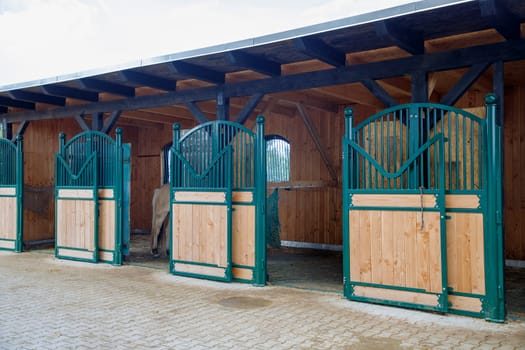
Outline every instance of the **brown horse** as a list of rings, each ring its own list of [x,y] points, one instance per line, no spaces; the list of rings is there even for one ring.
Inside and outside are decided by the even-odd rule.
[[[161,242],[161,252],[164,251],[169,255],[168,241],[169,234],[167,229],[169,225],[167,219],[169,215],[170,193],[170,184],[165,184],[162,186],[154,190],[152,202],[152,215],[151,238],[151,252],[154,258],[160,257],[159,248],[159,242]]]

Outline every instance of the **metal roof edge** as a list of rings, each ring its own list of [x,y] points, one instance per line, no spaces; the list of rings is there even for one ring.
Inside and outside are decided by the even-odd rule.
[[[301,37],[364,24],[396,17],[417,13],[464,3],[473,2],[478,0],[421,0],[392,7],[339,19],[280,32],[207,47],[188,50],[170,54],[140,59],[124,63],[98,68],[23,82],[0,85],[0,92],[63,82],[129,69],[137,68],[174,61],[214,54],[273,43]]]

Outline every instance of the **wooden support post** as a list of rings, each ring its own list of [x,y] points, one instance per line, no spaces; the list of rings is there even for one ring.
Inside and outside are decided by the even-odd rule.
[[[8,119],[4,118],[2,120],[2,137],[7,139],[11,139],[12,137],[12,123],[7,122],[7,120]]]
[[[496,105],[496,121],[499,126],[503,127],[504,121],[504,64],[501,60],[494,63],[493,70],[493,80],[494,92],[496,95],[499,102]]]
[[[185,104],[195,119],[201,124],[203,124],[209,121],[207,117],[199,108],[195,103],[196,102],[186,102]]]
[[[468,89],[481,75],[487,68],[491,64],[488,62],[482,62],[484,63],[479,63],[472,66],[460,79],[446,95],[441,99],[440,103],[446,105],[454,105],[457,101]]]
[[[104,116],[102,112],[97,112],[92,114],[92,127],[91,129],[95,131],[99,131],[102,129],[103,123],[103,118]]]
[[[412,74],[411,77],[412,102],[428,102],[428,93],[427,72],[425,71],[419,71]]]
[[[373,95],[383,103],[386,108],[391,107],[397,105],[398,103],[386,90],[373,79],[365,79],[360,82],[373,94]]]
[[[252,95],[248,101],[237,115],[235,121],[236,122],[243,125],[250,115],[255,109],[264,96],[264,94],[260,93],[262,94],[256,94]]]
[[[74,117],[77,122],[84,132],[85,131],[89,131],[90,129],[85,120],[83,114],[78,114],[80,115],[75,115]]]
[[[324,162],[330,174],[332,181],[336,184],[338,178],[335,169],[326,149],[323,145],[320,140],[319,135],[309,115],[303,106],[303,105],[298,103],[296,106],[299,113],[306,127]]]
[[[23,136],[30,122],[31,121],[23,121],[19,126],[17,130],[17,133],[11,137],[11,141],[14,142],[18,139],[19,136]]]
[[[104,124],[101,130],[104,133],[108,134],[114,126],[115,124],[118,120],[120,116],[122,111],[120,110],[115,110],[117,111],[113,111],[109,118],[107,118],[104,122]]]
[[[217,120],[229,120],[230,118],[230,99],[224,95],[224,89],[223,91],[222,89],[218,91],[216,101]]]

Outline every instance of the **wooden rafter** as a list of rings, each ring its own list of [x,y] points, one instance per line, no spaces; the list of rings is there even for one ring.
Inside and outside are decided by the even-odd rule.
[[[445,70],[469,66],[484,62],[516,60],[525,58],[525,40],[519,41],[510,41],[431,54],[413,56],[390,60],[359,65],[354,65],[319,71],[277,77],[217,86],[213,86],[124,99],[32,112],[14,112],[3,115],[11,122],[40,119],[65,118],[81,113],[90,113],[101,111],[140,109],[200,101],[213,100],[216,96],[218,89],[224,89],[225,96],[230,97],[248,96],[257,93],[273,93],[323,87],[360,81],[364,79],[379,79],[402,76],[419,72],[425,72]]]

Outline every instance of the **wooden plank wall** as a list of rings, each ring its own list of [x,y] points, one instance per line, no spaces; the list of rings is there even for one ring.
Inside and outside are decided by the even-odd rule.
[[[162,146],[172,141],[171,128],[166,124],[162,129],[154,128],[149,129],[141,128],[142,129],[126,127],[123,131],[123,136],[124,140],[131,140],[132,144],[131,148],[132,156],[131,193],[131,226],[132,230],[136,230],[149,232],[151,228],[152,199],[154,190],[160,186],[161,177],[160,168],[161,163],[160,154]]]
[[[505,241],[505,257],[508,259],[525,260],[525,186],[523,186],[525,179],[525,85],[518,86],[505,86],[505,113],[503,143],[504,153],[504,179],[504,219]]]
[[[65,132],[68,139],[81,131],[80,127],[72,120],[48,120],[31,122],[24,135],[24,181],[26,186],[34,188],[34,191],[27,189],[24,207],[24,228],[23,237],[24,241],[30,241],[54,238],[54,193],[53,189],[54,183],[54,158],[59,146],[59,132]],[[34,197],[28,197],[30,192],[34,192]]]
[[[66,132],[67,140],[82,131],[76,122],[72,119],[33,121],[28,128],[24,136],[24,180],[26,187],[26,200],[24,204],[24,241],[48,239],[54,238],[54,157],[58,150],[59,141],[58,136],[61,131]],[[171,141],[171,128],[167,125],[162,128],[140,128],[127,125],[123,127],[123,142],[132,144],[131,221],[131,228],[149,232],[151,224],[151,200],[154,189],[160,185],[160,150],[163,145]],[[37,193],[42,190],[51,191],[50,199],[43,202],[44,196]],[[45,211],[40,207],[45,204]],[[35,197],[28,198],[28,194]]]
[[[298,188],[284,189],[279,189],[279,218],[281,226],[281,240],[325,244],[342,245],[342,229],[341,208],[342,204],[341,189],[341,142],[344,131],[343,107],[338,113],[326,112],[311,108],[306,108],[320,139],[325,148],[338,176],[337,183],[331,183],[330,174],[313,140],[303,122],[297,113],[293,115],[284,115],[273,113],[264,114],[266,118],[265,129],[266,134],[275,134],[285,137],[290,143],[290,185],[298,184]],[[370,108],[355,106],[356,123],[377,111]],[[272,184],[268,183],[269,190],[268,195],[272,190]]]

